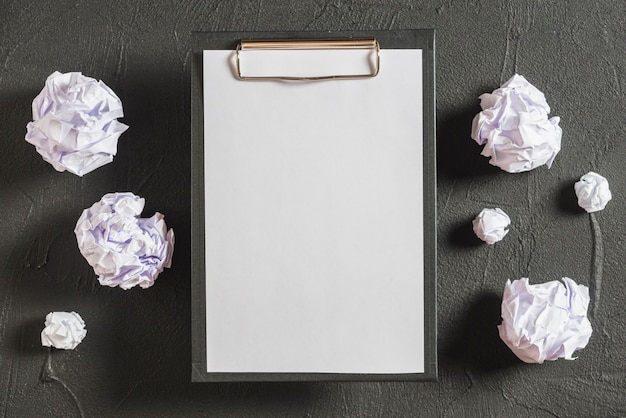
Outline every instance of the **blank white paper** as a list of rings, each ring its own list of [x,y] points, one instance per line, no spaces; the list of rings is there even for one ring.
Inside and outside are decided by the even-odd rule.
[[[377,77],[369,79],[307,82],[239,81],[233,75],[233,51],[204,50],[205,196],[206,302],[207,372],[390,373],[420,373],[424,371],[424,327],[422,57],[420,50],[401,50],[381,50],[381,70]],[[317,62],[333,62],[333,56],[317,50],[307,52]],[[277,69],[288,73],[288,65]]]

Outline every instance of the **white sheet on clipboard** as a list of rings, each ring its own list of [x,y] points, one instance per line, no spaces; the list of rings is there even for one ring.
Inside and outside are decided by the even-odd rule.
[[[240,81],[233,76],[233,51],[210,50],[203,53],[205,148],[205,193],[207,372],[382,373],[419,373],[424,371],[423,221],[422,152],[422,53],[420,49],[382,50],[380,75],[370,79],[304,82]],[[306,52],[311,62],[332,64],[337,51],[315,50]],[[291,71],[287,61],[278,67],[283,74]]]

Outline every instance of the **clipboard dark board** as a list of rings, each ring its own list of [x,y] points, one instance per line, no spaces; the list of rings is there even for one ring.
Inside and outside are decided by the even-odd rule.
[[[191,148],[192,174],[192,359],[192,382],[256,381],[432,381],[437,379],[436,280],[436,185],[435,146],[435,83],[434,30],[399,30],[395,31],[324,32],[242,32],[194,33],[191,75],[192,144]],[[376,374],[348,373],[225,373],[209,372],[207,368],[206,332],[206,288],[204,218],[205,214],[204,185],[204,136],[202,51],[214,49],[235,49],[242,39],[305,39],[360,38],[371,37],[377,39],[383,49],[417,48],[422,50],[423,74],[423,227],[424,243],[423,247],[424,269],[424,373]]]

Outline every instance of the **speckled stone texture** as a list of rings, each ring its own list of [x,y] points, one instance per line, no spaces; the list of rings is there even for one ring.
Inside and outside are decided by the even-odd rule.
[[[626,416],[626,266],[626,203],[626,140],[626,3],[622,1],[411,1],[407,0],[331,1],[72,1],[26,2],[0,1],[0,208],[0,416],[185,416],[428,416]],[[190,378],[190,31],[349,30],[435,28],[437,69],[439,382],[435,383],[352,383],[192,384]],[[53,170],[24,139],[32,102],[48,75],[54,71],[78,71],[106,82],[122,99],[129,130],[121,136],[115,161],[82,178]],[[178,237],[172,270],[164,272],[152,289],[125,291],[100,286],[76,245],[73,228],[82,210],[112,191],[131,191],[146,198],[146,213],[162,212]],[[528,365],[518,360],[498,338],[501,293],[506,280],[528,276],[533,284],[565,276],[591,287],[594,335],[577,360]],[[480,110],[478,96],[499,86],[517,71],[544,92],[563,129],[563,147],[550,170],[543,167],[527,173],[509,174],[489,165],[470,135],[472,117]],[[77,350],[51,353],[37,341],[47,312],[74,309],[84,318],[89,333]],[[607,177],[615,198],[604,211],[589,215],[577,206],[572,184],[589,170]],[[471,221],[483,207],[501,207],[512,218],[511,233],[494,247],[483,245],[472,234]]]

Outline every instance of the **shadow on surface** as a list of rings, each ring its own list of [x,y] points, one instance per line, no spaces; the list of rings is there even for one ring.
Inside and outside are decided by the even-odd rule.
[[[580,179],[576,178],[570,178],[572,179],[563,180],[559,188],[557,196],[555,200],[557,206],[560,211],[566,214],[575,216],[584,214],[585,212],[578,204],[578,200],[574,188],[574,183]]]
[[[476,176],[496,174],[500,172],[500,169],[489,164],[489,159],[480,154],[483,147],[477,144],[471,137],[472,120],[480,110],[477,100],[476,105],[466,105],[459,110],[452,112],[445,112],[438,118],[437,129],[437,165],[438,177],[456,179]]]
[[[34,146],[25,141],[26,129],[27,124],[32,120],[32,102],[39,92],[34,90],[27,91],[3,92],[0,102],[0,114],[5,115],[0,133],[0,139],[4,149],[10,151],[3,154],[3,162],[0,168],[0,186],[18,181],[28,185],[32,179],[46,175],[51,172],[50,166],[37,152]]]
[[[40,318],[32,318],[24,320],[22,323],[12,323],[10,334],[8,339],[6,342],[9,349],[13,352],[28,355],[32,355],[41,356],[43,352],[44,354],[46,349],[42,347],[40,334],[44,327],[45,317],[46,313]]]
[[[462,317],[452,322],[458,324],[457,328],[452,330],[450,334],[451,338],[447,341],[443,341],[440,365],[442,367],[459,366],[471,368],[471,370],[480,373],[487,373],[518,365],[520,361],[500,339],[497,327],[501,322],[501,296],[494,293],[484,292],[473,300],[466,311],[462,313]]]
[[[248,383],[210,383],[196,384],[201,388],[226,401],[230,400],[247,399],[256,399],[265,406],[274,404],[275,408],[285,404],[286,398],[291,403],[302,405],[312,404],[314,399],[319,396],[314,389],[319,389],[319,384],[308,382],[250,382]]]
[[[477,237],[473,230],[473,226],[472,222],[475,217],[469,217],[464,220],[456,222],[452,224],[447,235],[447,240],[450,245],[457,247],[469,248],[478,247],[486,244]]]

